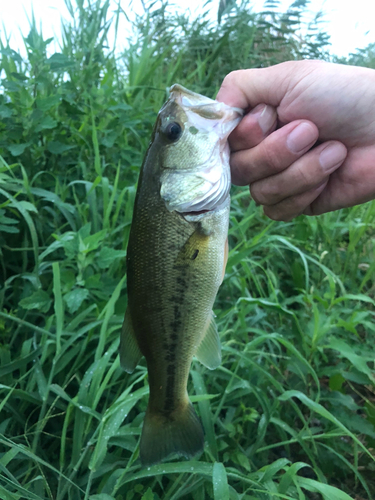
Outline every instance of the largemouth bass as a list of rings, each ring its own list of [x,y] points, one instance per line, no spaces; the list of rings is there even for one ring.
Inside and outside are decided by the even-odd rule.
[[[192,92],[179,85],[173,85],[170,90],[170,96],[159,112],[150,145],[145,157],[139,180],[127,253],[127,271],[128,305],[121,335],[120,353],[121,365],[129,374],[134,370],[142,355],[146,357],[150,392],[140,445],[140,457],[144,466],[159,462],[172,453],[192,457],[203,449],[204,439],[202,425],[187,395],[187,382],[191,363],[194,355],[208,368],[215,369],[221,363],[221,348],[212,308],[225,269],[230,199],[230,180],[228,136],[241,119],[242,111]]]

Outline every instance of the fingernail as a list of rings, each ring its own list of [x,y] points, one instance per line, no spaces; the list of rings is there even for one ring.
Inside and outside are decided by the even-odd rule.
[[[272,107],[265,105],[258,105],[249,113],[257,116],[258,123],[260,127],[264,134],[268,133],[274,124],[276,119],[276,111]]]
[[[316,130],[309,123],[303,122],[293,129],[288,136],[286,144],[288,148],[291,152],[296,154],[307,148],[308,146],[313,145],[316,140]]]
[[[345,147],[341,144],[336,143],[328,146],[320,153],[319,157],[319,161],[321,165],[323,170],[326,171],[333,170],[334,167],[340,165],[345,158],[347,153]]]

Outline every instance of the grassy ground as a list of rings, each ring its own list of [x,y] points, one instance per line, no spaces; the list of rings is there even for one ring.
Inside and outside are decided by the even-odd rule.
[[[194,20],[172,15],[168,5],[156,5],[134,21],[130,46],[121,57],[105,48],[109,24],[125,13],[106,2],[67,2],[73,21],[65,25],[60,53],[47,54],[48,44],[33,24],[25,41],[28,56],[24,59],[1,40],[0,149],[0,494],[1,500],[36,499],[76,500],[279,499],[370,499],[375,497],[375,434],[374,303],[375,203],[314,218],[301,217],[290,223],[271,222],[251,200],[246,189],[233,189],[230,229],[230,252],[226,275],[215,305],[223,349],[223,365],[212,373],[194,361],[188,390],[200,413],[206,434],[206,450],[196,461],[175,461],[142,469],[138,457],[138,441],[147,401],[148,385],[144,361],[131,376],[120,370],[118,357],[119,331],[126,306],[126,276],[124,263],[138,172],[156,114],[165,97],[165,88],[175,81],[213,97],[226,73],[235,68],[269,65],[291,58],[313,57],[326,58],[327,36],[314,24],[303,39],[296,32],[306,2],[298,1],[288,13],[278,13],[277,2],[269,2],[262,14],[256,15],[243,6],[221,14],[221,24],[208,23],[207,16]],[[374,60],[372,48],[357,55],[352,62],[371,66]]]

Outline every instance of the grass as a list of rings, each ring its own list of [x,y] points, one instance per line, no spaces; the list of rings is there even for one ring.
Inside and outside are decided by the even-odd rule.
[[[226,275],[215,305],[223,349],[223,364],[211,373],[194,360],[188,390],[205,426],[206,444],[203,454],[194,461],[173,461],[148,468],[140,468],[138,442],[147,402],[147,373],[144,361],[131,376],[120,370],[118,355],[119,333],[126,304],[126,271],[124,264],[138,173],[157,112],[165,98],[165,88],[175,81],[213,97],[227,71],[241,67],[257,67],[299,57],[327,58],[327,36],[316,23],[302,39],[298,30],[307,2],[297,1],[287,13],[280,12],[276,1],[268,2],[263,13],[255,14],[244,4],[220,12],[220,25],[210,21],[207,15],[191,20],[175,13],[166,3],[146,7],[144,14],[133,21],[133,35],[122,55],[106,48],[109,25],[127,13],[107,1],[66,2],[73,19],[64,26],[60,52],[51,54],[33,19],[25,43],[28,55],[23,59],[4,38],[1,42],[0,153],[0,497],[5,500],[31,499],[78,500],[174,500],[330,499],[375,498],[375,473],[374,266],[375,202],[313,218],[301,217],[290,223],[271,222],[250,199],[247,189],[233,188],[229,237],[230,251]],[[351,56],[350,63],[373,65],[373,47]]]

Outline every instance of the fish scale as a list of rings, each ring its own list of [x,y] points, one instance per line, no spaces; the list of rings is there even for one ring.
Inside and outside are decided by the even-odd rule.
[[[127,253],[127,272],[128,306],[122,331],[120,350],[121,364],[126,371],[132,372],[142,356],[146,357],[150,394],[140,444],[141,461],[145,465],[156,463],[174,453],[190,458],[203,449],[204,439],[202,426],[188,397],[187,383],[193,355],[209,368],[215,368],[220,362],[220,342],[213,318],[212,308],[223,274],[230,205],[229,190],[226,179],[230,179],[227,137],[241,117],[239,111],[175,85],[168,100],[159,113],[151,142],[142,167],[134,208],[134,212]]]

